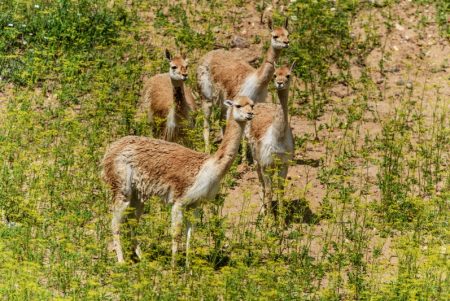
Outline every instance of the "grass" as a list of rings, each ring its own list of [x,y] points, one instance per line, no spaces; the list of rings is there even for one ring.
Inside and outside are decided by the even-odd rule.
[[[142,75],[165,69],[162,50],[148,42],[144,12],[153,11],[157,38],[167,37],[176,40],[179,48],[202,54],[223,42],[213,34],[216,27],[230,28],[245,19],[245,12],[229,9],[237,3],[201,0],[198,5],[164,5],[158,1],[135,1],[127,6],[121,2],[76,0],[41,1],[15,0],[0,3],[0,142],[0,300],[269,300],[448,300],[448,218],[450,194],[448,101],[438,90],[430,100],[425,92],[417,94],[406,88],[396,101],[396,109],[386,116],[380,116],[372,106],[388,101],[387,91],[375,85],[364,62],[371,51],[383,44],[371,20],[365,26],[365,39],[354,39],[351,28],[360,12],[384,12],[393,6],[377,7],[353,1],[301,1],[287,5],[293,43],[284,57],[297,63],[295,71],[299,84],[292,92],[292,113],[312,124],[314,132],[297,137],[297,146],[305,152],[312,147],[324,147],[323,155],[315,169],[324,195],[311,220],[304,217],[309,205],[309,186],[293,187],[290,182],[283,200],[294,207],[294,222],[281,225],[266,218],[257,218],[252,198],[257,192],[244,187],[237,212],[231,217],[225,211],[228,188],[239,187],[239,174],[236,163],[216,201],[202,210],[193,240],[192,270],[186,271],[182,264],[175,271],[170,269],[169,209],[154,198],[146,203],[146,213],[137,229],[145,259],[137,264],[117,265],[108,245],[110,241],[110,193],[99,177],[99,163],[107,145],[118,138],[129,134],[147,135],[151,132],[145,120],[136,119]],[[203,149],[201,132],[202,116],[198,114],[195,127],[188,132],[193,148]],[[356,91],[356,97],[332,98],[329,91],[337,83]],[[362,76],[354,79],[350,69],[356,60],[361,65]],[[381,130],[374,136],[363,128],[370,122],[378,124]],[[437,2],[438,20],[443,20],[443,3]],[[275,11],[274,22],[281,25],[283,17]]]

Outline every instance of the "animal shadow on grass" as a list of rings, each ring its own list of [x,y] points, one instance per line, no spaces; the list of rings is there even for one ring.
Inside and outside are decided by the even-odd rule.
[[[286,225],[293,223],[295,223],[318,224],[320,219],[318,215],[317,215],[309,208],[308,203],[305,199],[295,199],[284,203],[285,209],[284,207],[285,213],[284,217]]]
[[[296,159],[295,162],[295,164],[300,165],[306,165],[317,168],[318,167],[320,166],[321,162],[321,160],[319,159]]]
[[[189,257],[192,263],[196,258],[203,260],[207,262],[216,270],[220,270],[221,268],[229,265],[231,260],[231,256],[230,251],[223,247],[219,249],[212,247],[208,253],[204,255],[196,254],[194,249]],[[152,261],[159,260],[163,259],[166,264],[170,264],[171,254],[170,249],[162,247],[156,244],[151,244],[150,249],[146,253],[146,259]],[[177,266],[182,267],[186,265],[186,253],[184,249],[183,251],[178,254],[177,259]],[[135,263],[140,261],[136,260]]]
[[[215,270],[219,270],[224,267],[230,265],[231,257],[229,252],[225,250],[212,249],[209,253],[205,255],[193,254],[190,255],[190,260],[192,264],[196,259],[200,259],[208,263]],[[177,262],[177,266],[181,266],[181,267],[186,265],[186,253],[182,251],[178,257]],[[171,257],[167,257],[168,259]]]
[[[214,249],[206,256],[206,260],[213,266],[215,270],[219,270],[223,267],[228,266],[230,263],[231,255],[229,251],[222,249],[216,250],[218,249]]]
[[[289,225],[295,223],[318,224],[320,220],[320,217],[312,211],[308,205],[308,202],[304,199],[294,199],[283,204],[284,208],[283,213],[285,225]],[[190,256],[192,261],[196,258],[201,259],[209,263],[216,271],[226,266],[232,265],[231,256],[231,250],[223,246],[218,248],[212,247],[208,253],[204,255],[195,254],[194,251]],[[146,251],[148,260],[160,260],[161,258],[165,258],[167,262],[170,262],[171,254],[169,249],[158,244],[150,244],[150,250]],[[177,266],[184,266],[186,257],[185,250],[178,255]]]

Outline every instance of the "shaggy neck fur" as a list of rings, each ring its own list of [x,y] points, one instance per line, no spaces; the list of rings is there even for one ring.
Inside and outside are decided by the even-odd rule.
[[[261,86],[267,86],[272,79],[273,75],[275,71],[275,62],[278,58],[280,54],[281,50],[279,49],[274,49],[273,47],[269,47],[266,57],[262,65],[257,69],[256,73],[258,77],[258,84]]]
[[[177,114],[181,114],[184,115],[188,114],[188,105],[186,99],[184,83],[185,82],[181,81],[171,79],[173,90],[174,100],[175,110]]]
[[[183,83],[179,81],[176,81],[172,80],[173,90],[175,103],[178,104],[182,104],[184,101],[184,94]]]
[[[289,125],[288,120],[288,101],[289,89],[289,85],[288,85],[284,88],[286,89],[278,90],[277,91],[278,96],[280,103],[280,107],[278,107],[274,121],[273,128],[275,132],[279,133],[281,137],[283,136],[287,129]]]
[[[184,85],[184,81],[182,80],[174,80],[173,78],[169,78],[171,79],[172,86],[175,87],[182,87]]]
[[[237,122],[232,117],[232,110],[230,115],[222,142],[216,153],[209,158],[202,166],[193,184],[186,193],[186,197],[189,201],[189,205],[195,205],[198,200],[203,199],[213,199],[219,190],[221,180],[229,169],[238,151],[239,146],[245,126],[245,122]]]
[[[222,141],[216,153],[211,158],[216,162],[217,166],[217,171],[221,178],[223,177],[230,167],[237,153],[244,130],[245,126],[245,122],[238,122],[232,118],[233,114],[232,109],[231,109],[227,123],[224,136]]]

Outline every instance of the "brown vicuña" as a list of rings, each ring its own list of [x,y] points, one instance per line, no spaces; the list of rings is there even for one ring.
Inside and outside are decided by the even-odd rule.
[[[103,159],[103,180],[111,186],[114,201],[112,223],[113,239],[118,261],[123,263],[124,257],[120,240],[120,226],[127,217],[135,218],[135,223],[129,224],[135,228],[143,212],[143,202],[152,196],[158,196],[167,203],[174,205],[171,212],[172,250],[172,264],[175,265],[176,255],[180,241],[183,222],[183,210],[195,208],[204,201],[211,200],[216,196],[222,179],[228,171],[237,153],[246,122],[253,118],[253,101],[247,97],[238,97],[234,100],[226,100],[225,104],[230,107],[230,112],[223,141],[214,155],[200,153],[175,143],[150,138],[133,136],[125,137],[111,144]],[[192,225],[188,222],[186,250],[188,255],[190,237],[192,233]],[[134,239],[132,246],[134,255],[141,256],[137,243]]]
[[[222,103],[224,99],[231,99],[238,95],[246,96],[253,100],[255,103],[264,102],[267,96],[267,87],[273,76],[275,68],[274,64],[280,54],[282,49],[288,47],[289,43],[287,27],[288,23],[288,19],[286,17],[285,27],[273,29],[270,21],[268,27],[272,30],[271,35],[271,45],[268,50],[265,60],[259,68],[255,69],[244,60],[240,58],[233,52],[222,50],[214,50],[206,54],[200,61],[197,70],[197,78],[198,84],[202,97],[202,107],[204,114],[204,138],[206,151],[209,152],[210,148],[210,121],[213,105],[220,106],[222,113],[222,119],[225,114],[225,109]]]
[[[279,170],[276,180],[278,181],[286,179],[289,163],[293,159],[294,151],[294,140],[288,117],[288,102],[290,79],[294,63],[291,67],[285,66],[276,69],[274,79],[280,104],[278,105],[271,103],[260,103],[255,105],[255,117],[251,122],[247,130],[246,136],[248,138],[253,157],[256,162],[256,168],[263,192],[263,206],[270,212],[277,213],[274,209],[276,205],[273,199],[273,194],[274,186],[272,182],[275,170]],[[276,185],[278,189],[281,189],[280,185]]]
[[[183,123],[188,123],[184,125],[192,123],[191,113],[196,107],[193,95],[191,89],[184,83],[188,76],[187,70],[188,66],[188,61],[182,55],[172,56],[166,48],[166,57],[170,63],[170,68],[168,73],[158,74],[145,81],[143,91],[141,102],[142,110],[147,111],[148,115],[148,119],[151,125],[153,134],[167,141],[176,141],[180,140]],[[163,122],[156,122],[157,120]]]

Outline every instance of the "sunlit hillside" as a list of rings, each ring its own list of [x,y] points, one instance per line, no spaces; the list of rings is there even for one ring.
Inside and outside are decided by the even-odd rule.
[[[449,300],[450,107],[450,4],[444,0],[379,0],[203,1],[109,0],[1,0],[0,5],[0,300]],[[151,136],[154,132],[142,107],[143,83],[152,76],[170,70],[164,49],[185,55],[189,60],[187,85],[192,89],[198,109],[193,114],[193,123],[185,132],[185,146],[204,152],[202,105],[196,70],[200,59],[212,49],[227,49],[256,68],[264,64],[271,37],[269,26],[281,27],[288,18],[289,47],[283,50],[276,66],[294,63],[289,93],[289,118],[296,150],[285,181],[273,193],[280,210],[276,217],[261,208],[262,189],[254,164],[241,148],[214,201],[203,204],[198,217],[186,210],[187,219],[194,224],[188,268],[182,247],[174,269],[171,264],[171,208],[155,196],[147,200],[135,235],[142,251],[141,261],[118,264],[112,242],[111,221],[112,193],[101,177],[101,161],[109,144],[127,135]],[[220,141],[220,108],[212,112],[212,152],[216,151]],[[267,102],[280,102],[271,80]],[[122,238],[126,249],[132,241]]]

